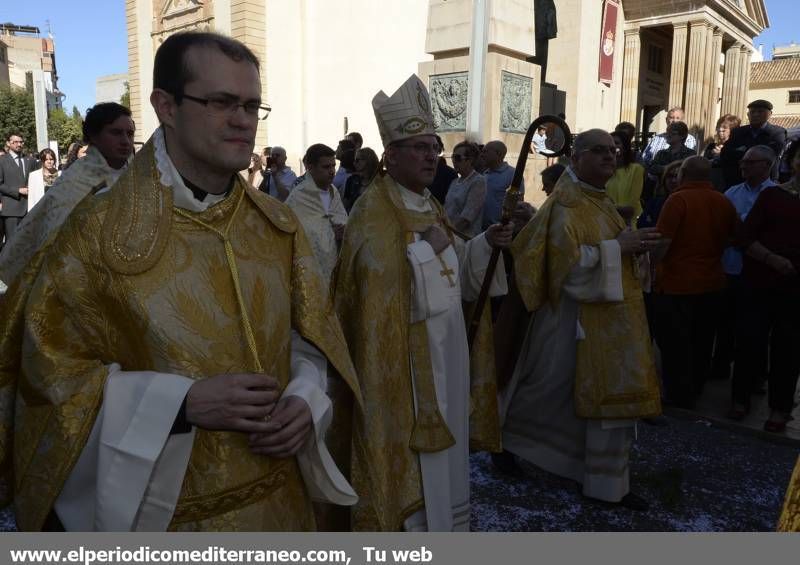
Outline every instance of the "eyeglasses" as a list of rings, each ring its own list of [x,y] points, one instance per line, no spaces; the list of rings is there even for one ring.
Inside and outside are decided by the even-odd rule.
[[[591,152],[592,154],[600,156],[608,154],[615,156],[620,153],[620,149],[615,146],[597,145],[583,150],[583,152]]]
[[[217,97],[205,99],[193,96],[183,93],[181,97],[205,106],[210,114],[226,117],[235,114],[239,107],[242,107],[247,115],[251,116],[255,116],[260,120],[265,120],[271,111],[271,107],[258,101],[239,102],[236,98],[228,97]]]
[[[452,160],[455,164],[456,163],[463,161],[468,161],[470,160],[467,156],[459,154],[453,154],[452,156]]]
[[[411,144],[399,144],[401,143],[393,144],[397,147],[404,147],[409,148],[419,155],[424,156],[430,154],[439,155],[443,151],[443,147],[437,143],[431,144],[420,142]]]

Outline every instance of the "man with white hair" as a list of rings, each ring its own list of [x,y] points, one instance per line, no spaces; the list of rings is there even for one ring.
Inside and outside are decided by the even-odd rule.
[[[286,150],[280,146],[273,146],[270,153],[260,190],[281,201],[285,201],[295,184],[297,176],[287,164],[286,166],[287,156]]]
[[[725,250],[722,263],[728,282],[725,300],[725,307],[720,309],[721,319],[718,324],[717,339],[714,356],[714,369],[719,376],[726,379],[731,376],[731,363],[738,352],[738,361],[734,365],[732,380],[732,404],[727,416],[734,420],[742,420],[749,413],[751,393],[762,385],[766,377],[768,350],[767,343],[752,344],[737,351],[737,339],[741,345],[754,317],[758,315],[752,294],[742,282],[743,256],[738,247],[732,246]],[[747,150],[739,162],[739,168],[744,182],[733,186],[723,194],[732,203],[741,222],[745,221],[761,193],[766,189],[777,185],[770,177],[778,155],[768,146],[758,145]]]
[[[504,456],[493,458],[500,468],[509,471],[516,455],[550,472],[580,482],[585,496],[635,509],[646,509],[646,502],[629,491],[629,453],[637,419],[660,414],[659,389],[648,330],[641,285],[636,274],[636,255],[654,248],[660,237],[653,229],[630,230],[603,188],[616,167],[616,147],[611,136],[603,130],[590,130],[577,136],[571,165],[560,178],[551,197],[515,239],[512,248],[517,288],[522,304],[529,312],[535,312],[529,325],[523,347],[500,407],[505,417],[503,427]]]
[[[355,206],[347,226],[335,278],[335,301],[365,397],[364,408],[354,421],[351,478],[361,499],[353,515],[353,530],[453,531],[469,529],[469,449],[499,449],[495,375],[493,371],[490,333],[479,334],[470,358],[461,300],[476,300],[492,250],[510,245],[513,226],[494,225],[465,244],[455,236],[442,208],[427,190],[435,175],[440,147],[434,132],[428,91],[418,77],[412,76],[390,97],[380,91],[372,101],[385,151],[386,175],[377,177]],[[506,293],[505,270],[499,264],[489,293],[494,296]],[[484,331],[491,331],[487,308],[483,312]]]
[[[659,134],[652,137],[642,154],[642,160],[646,168],[648,167],[658,152],[669,147],[669,139],[668,141],[669,130],[665,133]],[[673,107],[667,112],[666,121],[667,128],[674,123],[684,122],[684,110],[680,107]],[[697,145],[697,140],[692,134],[688,134],[684,144],[686,148],[696,151]]]

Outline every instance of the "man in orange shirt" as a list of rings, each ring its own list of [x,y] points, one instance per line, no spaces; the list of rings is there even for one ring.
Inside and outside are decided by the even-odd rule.
[[[724,250],[734,235],[736,220],[735,208],[711,183],[711,163],[702,157],[690,157],[683,162],[679,172],[679,189],[668,198],[658,220],[657,229],[665,239],[655,258],[660,259],[656,277],[656,336],[662,355],[666,401],[683,408],[693,408],[696,396],[701,392],[709,370],[713,345],[715,320],[721,294],[725,287],[726,280],[721,261]]]

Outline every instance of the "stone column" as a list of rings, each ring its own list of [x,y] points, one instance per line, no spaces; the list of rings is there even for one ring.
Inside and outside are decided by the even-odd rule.
[[[640,29],[626,30],[625,35],[622,90],[621,121],[627,121],[639,127],[639,83],[640,77],[641,43]]]
[[[704,84],[708,73],[708,49],[707,42],[712,32],[710,24],[702,20],[690,23],[689,56],[687,71],[685,106],[686,122],[690,130],[696,132],[702,129],[704,120],[704,111],[707,91]]]
[[[672,59],[670,78],[669,97],[669,107],[684,106],[684,98],[686,75],[686,65],[688,30],[688,22],[674,24],[673,29],[673,36]]]
[[[725,51],[725,61],[723,81],[723,87],[721,111],[722,114],[733,114],[737,115],[737,94],[739,81],[740,67],[740,57],[741,43],[735,42]]]
[[[711,47],[709,53],[709,60],[708,69],[709,75],[707,80],[708,88],[708,94],[706,98],[705,119],[705,136],[707,137],[713,134],[716,121],[718,117],[717,111],[720,58],[722,50],[722,45],[723,33],[721,29],[715,28],[711,37]]]
[[[262,63],[261,79],[262,87],[262,99],[266,100],[267,88],[266,80],[267,74],[265,69],[266,61],[265,55],[266,41],[266,31],[265,12],[263,3],[256,0],[231,0],[231,36],[249,47]],[[256,137],[256,151],[266,146],[268,121],[259,121]]]
[[[752,51],[747,45],[742,45],[740,51],[740,79],[738,87],[738,102],[736,115],[740,116],[746,123],[747,105],[751,101],[748,100],[751,60]]]

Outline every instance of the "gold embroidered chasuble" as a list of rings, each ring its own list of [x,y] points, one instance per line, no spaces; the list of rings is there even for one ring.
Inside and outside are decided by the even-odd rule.
[[[86,199],[73,213],[46,259],[39,256],[10,289],[3,306],[0,394],[2,401],[2,428],[0,462],[4,480],[13,485],[3,502],[14,501],[20,530],[39,530],[87,440],[100,405],[109,363],[118,362],[123,370],[173,373],[200,380],[217,374],[261,371],[276,377],[284,389],[290,377],[290,335],[292,328],[318,348],[360,402],[360,394],[343,337],[303,232],[289,208],[247,186],[237,177],[231,195],[203,212],[176,211],[172,203],[172,190],[159,184],[151,141],[139,153],[113,191]],[[277,459],[251,454],[246,434],[198,429],[170,530],[313,530],[315,526],[311,503],[295,459]],[[29,302],[17,298],[26,285],[32,285]],[[215,230],[228,236],[226,244]]]
[[[576,416],[589,419],[630,419],[660,414],[660,394],[644,307],[641,285],[635,273],[632,257],[622,257],[623,302],[580,303],[578,320],[587,337],[577,341],[577,354],[574,396]],[[518,234],[512,245],[517,287],[528,311],[533,312],[546,303],[558,304],[568,274],[579,258],[581,245],[597,246],[602,241],[615,239],[626,226],[612,202],[604,192],[596,191],[565,174],[560,179],[554,191],[530,223]]]
[[[785,532],[800,532],[800,457],[795,466],[785,497],[781,515],[779,520],[778,531]]]
[[[395,181],[389,175],[376,178],[352,209],[339,260],[334,274],[335,302],[364,396],[364,407],[354,415],[350,481],[360,498],[353,512],[352,527],[358,531],[402,531],[404,521],[424,506],[419,453],[440,451],[453,445],[453,440],[436,407],[435,393],[419,383],[432,378],[425,320],[411,324],[412,271],[406,256],[407,245],[413,241],[413,232],[420,233],[435,222],[446,226],[445,213],[435,202],[435,212],[428,214],[408,211],[401,201]],[[471,356],[470,403],[470,443],[473,448],[498,450],[500,441],[490,320],[487,308],[482,319],[478,344]],[[418,405],[418,415],[414,411],[415,400]],[[412,385],[412,365],[415,381]]]

